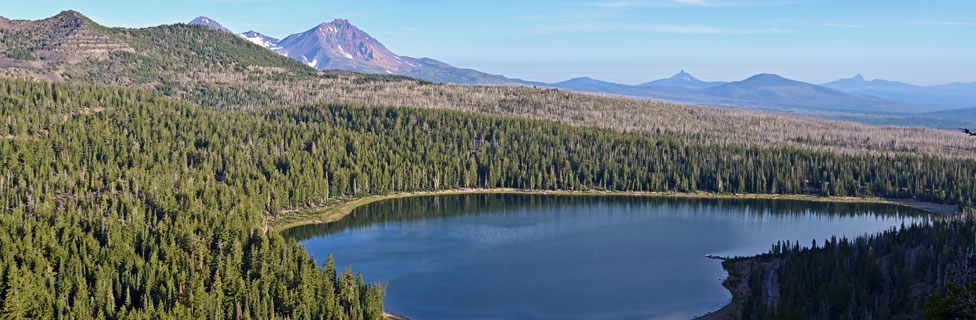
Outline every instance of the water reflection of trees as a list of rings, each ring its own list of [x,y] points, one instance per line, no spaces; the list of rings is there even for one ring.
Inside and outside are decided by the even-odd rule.
[[[811,214],[819,214],[841,217],[869,215],[878,217],[887,216],[918,216],[924,213],[914,209],[891,205],[868,203],[841,203],[792,200],[748,199],[708,199],[618,196],[531,195],[523,194],[469,194],[465,195],[441,195],[392,199],[371,203],[355,209],[351,215],[334,223],[306,225],[291,228],[282,232],[286,239],[300,241],[353,228],[362,228],[373,224],[422,220],[485,214],[503,215],[520,213],[529,210],[553,209],[561,207],[588,207],[594,209],[610,206],[622,206],[632,210],[641,207],[655,207],[656,211],[670,214],[689,215],[710,214],[716,210],[724,211],[749,219],[762,219],[768,217],[799,217]]]

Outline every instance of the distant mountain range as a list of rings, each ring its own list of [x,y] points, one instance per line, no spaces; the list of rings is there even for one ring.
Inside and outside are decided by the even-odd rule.
[[[876,79],[868,81],[859,74],[851,78],[833,81],[821,85],[853,94],[872,96],[893,100],[932,106],[939,109],[949,109],[953,107],[976,107],[976,82],[968,83],[956,83],[932,86],[917,86],[902,82]]]
[[[833,89],[788,79],[772,74],[760,74],[741,81],[727,83],[702,81],[683,71],[672,77],[639,85],[627,85],[608,82],[587,78],[579,78],[552,84],[552,86],[574,90],[632,96],[667,100],[679,102],[725,106],[749,107],[763,109],[804,109],[822,111],[893,112],[926,112],[925,108],[908,103],[898,102],[878,98],[853,95]]]
[[[337,19],[330,22],[325,22],[306,31],[290,35],[280,40],[267,36],[255,31],[249,31],[238,35],[266,48],[299,61],[319,70],[338,69],[366,73],[401,75],[429,81],[463,84],[498,85],[524,85],[539,84],[481,72],[470,69],[458,68],[430,58],[416,58],[398,55],[389,50],[380,42],[352,24],[347,20]],[[228,32],[234,33],[212,19],[205,17],[199,17],[190,22]]]
[[[320,25],[309,32],[290,36],[281,40],[252,31],[234,35],[216,21],[205,17],[194,19],[193,25],[177,24],[138,29],[106,28],[74,11],[65,11],[53,17],[33,21],[0,19],[0,73],[6,76],[35,78],[53,81],[77,81],[96,84],[133,86],[155,90],[165,95],[208,106],[243,108],[276,103],[309,103],[337,99],[332,87],[337,78],[356,79],[355,86],[373,82],[423,83],[410,78],[431,79],[432,69],[440,82],[537,86],[642,97],[710,105],[773,111],[868,123],[949,128],[976,127],[976,108],[945,109],[846,93],[834,89],[787,79],[771,74],[762,74],[731,83],[703,81],[683,71],[670,78],[637,85],[619,84],[587,78],[579,78],[553,84],[533,83],[437,64],[435,60],[397,56],[343,19]],[[330,67],[382,71],[376,76],[331,71],[324,73],[309,65],[322,69]],[[414,63],[418,61],[435,65],[419,76],[406,67],[400,67],[400,61]],[[243,92],[249,93],[236,100],[213,100],[211,95],[236,96]],[[485,89],[456,87],[449,90],[481,90]],[[393,72],[408,74],[411,78],[388,74]],[[383,101],[402,101],[395,95]]]
[[[701,88],[709,88],[725,84],[728,82],[721,81],[709,82],[703,81],[682,70],[679,73],[669,78],[652,81],[638,85],[638,86],[643,87],[649,86],[668,87]]]
[[[940,86],[922,87],[899,82],[880,80],[865,81],[861,76],[818,85],[788,79],[772,74],[760,74],[741,81],[730,82],[701,80],[683,70],[671,77],[635,85],[618,84],[584,77],[551,84],[520,80],[457,67],[429,58],[415,58],[395,54],[376,39],[352,24],[347,20],[338,19],[316,26],[306,31],[290,35],[280,40],[252,30],[237,35],[256,44],[320,70],[337,69],[364,73],[401,75],[436,82],[485,85],[523,85],[542,86],[589,92],[658,99],[687,103],[805,113],[841,112],[880,113],[906,113],[915,114],[947,111],[933,116],[938,118],[951,113],[950,109],[976,106],[976,83],[959,83]],[[233,33],[214,20],[206,17],[199,17],[190,22]]]

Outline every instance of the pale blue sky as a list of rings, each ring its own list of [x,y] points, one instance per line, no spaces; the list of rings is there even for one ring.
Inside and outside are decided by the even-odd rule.
[[[195,0],[138,1],[0,0],[0,15],[14,19],[37,19],[53,15],[62,10],[75,9],[106,26],[139,27],[188,21],[201,14],[213,18],[236,32],[254,30],[277,37],[303,31],[325,21],[345,17],[400,55],[435,58],[458,66],[525,79],[550,82],[583,76],[624,83],[638,83],[666,77],[683,69],[705,80],[738,80],[757,73],[776,73],[794,79],[818,83],[862,73],[867,79],[880,78],[923,84],[976,81],[976,0],[947,1],[855,0],[836,1],[744,0],[575,0],[557,1],[369,0],[347,1]]]

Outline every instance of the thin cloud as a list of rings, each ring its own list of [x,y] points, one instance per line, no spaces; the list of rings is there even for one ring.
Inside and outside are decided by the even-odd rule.
[[[862,25],[851,24],[833,23],[824,23],[820,25],[825,27],[846,28],[863,28],[866,26]]]
[[[704,0],[660,0],[656,1],[624,0],[617,0],[613,1],[589,2],[582,4],[586,6],[608,8],[617,9],[637,7],[649,8],[672,7],[695,6],[710,6],[711,3]]]
[[[970,22],[958,21],[949,21],[927,20],[913,20],[915,21],[908,21],[913,24],[930,25],[958,26],[969,26],[974,24]]]
[[[713,3],[702,0],[662,0],[656,1],[624,0],[617,0],[613,1],[608,1],[583,3],[584,6],[598,7],[616,9],[639,7],[646,8],[677,7],[690,6],[713,6]]]
[[[549,24],[516,29],[510,28],[477,27],[455,28],[450,30],[457,32],[521,35],[544,35],[568,33],[614,32],[640,32],[674,34],[707,35],[747,35],[770,34],[784,34],[795,33],[795,30],[778,28],[731,28],[711,26],[658,25],[650,24],[609,23],[581,22],[577,23]],[[409,28],[404,31],[416,32],[425,31],[424,29]]]
[[[737,34],[741,35],[752,34],[783,34],[796,32],[794,30],[777,28],[731,28],[711,26],[658,25],[656,24],[610,23],[576,23],[578,24],[545,26],[537,27],[537,31],[545,33],[597,32],[616,31],[646,32],[659,33],[688,34]]]
[[[796,3],[789,1],[767,2],[751,2],[737,1],[715,0],[612,0],[610,1],[590,2],[582,3],[583,6],[598,7],[615,9],[634,8],[667,8],[690,7],[744,7],[784,5]]]
[[[684,4],[685,4],[697,6],[708,6],[711,4],[703,0],[674,0],[672,1],[677,3]]]

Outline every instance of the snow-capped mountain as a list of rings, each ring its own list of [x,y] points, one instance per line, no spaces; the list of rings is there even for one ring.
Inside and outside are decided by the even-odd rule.
[[[219,23],[205,16],[201,16],[196,18],[189,22],[190,25],[201,25],[205,26],[230,33],[234,33],[228,29],[223,26]]]
[[[191,25],[200,25],[237,35],[254,43],[263,47],[274,50],[277,46],[278,39],[264,35],[253,30],[238,34],[233,32],[216,21],[205,16],[199,16],[188,23]]]
[[[375,39],[345,20],[338,19],[331,22],[323,23],[304,32],[291,35],[281,40],[278,44],[281,48],[277,52],[300,61],[320,70],[329,69],[342,69],[375,73],[397,73],[419,65],[403,58],[393,53]]]
[[[475,70],[459,68],[430,58],[414,58],[395,54],[378,41],[346,20],[338,19],[330,22],[323,23],[307,31],[290,35],[280,40],[252,31],[237,35],[256,44],[297,60],[318,70],[337,69],[366,73],[402,75],[430,81],[465,84],[490,84],[494,85],[513,84],[539,84],[483,73]],[[199,24],[232,33],[214,20],[204,17],[195,19],[191,24]]]
[[[275,38],[268,36],[262,34],[252,30],[239,34],[242,37],[260,46],[274,50],[278,50],[278,44],[279,40]]]

